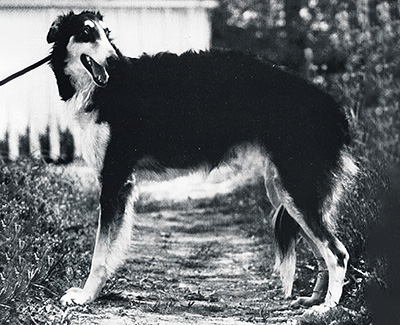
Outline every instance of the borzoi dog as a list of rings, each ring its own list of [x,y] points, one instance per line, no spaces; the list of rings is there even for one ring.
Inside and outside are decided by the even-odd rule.
[[[265,157],[264,169],[266,192],[276,212],[273,220],[277,245],[277,258],[286,297],[291,295],[295,270],[295,242],[300,233],[309,243],[318,262],[318,279],[312,296],[298,298],[292,305],[313,306],[319,312],[337,305],[341,296],[349,256],[347,250],[334,234],[330,226],[336,214],[335,208],[343,190],[342,178],[356,172],[356,167],[346,150],[350,140],[348,123],[342,110],[332,98],[305,81],[251,55],[228,51],[190,52],[179,55],[164,53],[153,56],[144,55],[136,59],[123,56],[110,39],[109,33],[99,13],[85,11],[77,15],[73,13],[58,17],[51,27],[47,36],[48,43],[53,43],[50,65],[55,74],[61,98],[74,106],[83,127],[90,130],[85,141],[90,148],[83,157],[98,169],[101,184],[100,211],[96,240],[90,273],[83,288],[70,288],[61,299],[63,304],[83,304],[93,301],[98,295],[108,277],[120,266],[127,255],[133,222],[134,180],[132,173],[140,168],[162,171],[164,167],[188,168],[206,164],[210,169],[216,167],[226,157],[226,153],[242,144],[249,143],[259,146]]]

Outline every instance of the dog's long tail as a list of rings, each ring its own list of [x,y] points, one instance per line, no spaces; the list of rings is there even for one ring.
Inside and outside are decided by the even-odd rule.
[[[286,297],[290,296],[292,291],[295,271],[296,263],[296,256],[295,249],[296,241],[300,228],[296,221],[291,217],[283,205],[280,205],[278,209],[275,212],[273,220],[274,232],[277,252],[275,268],[279,270],[281,280],[283,284],[283,289]]]

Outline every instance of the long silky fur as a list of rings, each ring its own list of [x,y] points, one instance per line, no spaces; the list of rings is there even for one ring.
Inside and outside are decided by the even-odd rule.
[[[354,185],[355,178],[359,171],[359,169],[353,157],[349,153],[347,149],[341,150],[338,169],[332,172],[332,182],[330,194],[328,195],[323,203],[321,211],[324,224],[333,232],[337,229],[338,209],[340,202],[342,202],[345,194],[350,192],[351,187]]]
[[[123,263],[130,255],[132,247],[132,237],[134,221],[134,202],[138,200],[138,195],[136,185],[136,180],[133,174],[129,181],[132,185],[132,189],[127,200],[125,207],[122,224],[119,229],[115,229],[116,231],[115,233],[111,232],[108,239],[110,241],[107,245],[109,250],[106,261],[106,271],[108,276],[111,276]]]
[[[275,228],[279,251],[278,260],[286,296],[291,295],[295,266],[295,243],[299,229],[315,232],[309,236],[320,244],[329,242],[333,263],[342,264],[341,271],[345,271],[348,253],[323,224],[332,225],[337,214],[337,206],[347,185],[357,172],[357,167],[345,150],[350,142],[349,126],[345,115],[334,99],[309,83],[252,55],[230,51],[188,52],[179,55],[164,53],[153,56],[145,55],[137,59],[123,56],[111,41],[105,29],[101,30],[103,41],[108,41],[102,52],[96,47],[90,48],[90,42],[73,44],[73,61],[69,66],[67,46],[86,19],[101,20],[100,13],[83,12],[79,15],[70,14],[59,18],[49,32],[48,41],[54,42],[51,65],[56,76],[61,98],[75,107],[81,125],[87,130],[85,143],[94,149],[85,152],[85,159],[101,173],[104,193],[102,204],[112,210],[111,200],[120,199],[118,191],[123,185],[121,181],[134,168],[157,170],[191,168],[206,164],[212,168],[219,165],[231,148],[247,142],[257,145],[270,161],[265,167],[274,173],[267,178],[270,182],[269,195],[276,211]],[[122,219],[116,214],[105,215],[98,221],[104,223],[106,233],[100,233],[101,251],[100,260],[104,255],[106,272],[109,276],[122,262],[128,253],[133,220],[133,203],[136,195],[132,192],[128,196]],[[79,61],[79,49],[91,50],[90,56],[99,54],[109,76],[107,87],[96,87]],[[342,272],[337,272],[338,284],[342,279]],[[342,283],[336,292],[341,294]],[[110,192],[118,194],[116,199]]]
[[[276,244],[276,259],[274,268],[279,272],[283,287],[285,297],[289,297],[292,291],[296,266],[296,253],[295,249],[299,228],[299,226],[282,205],[275,211],[272,224],[273,224]],[[321,215],[322,221],[328,229],[332,232],[336,230],[338,214],[338,209],[339,203],[343,201],[343,196],[348,193],[354,182],[355,177],[359,171],[353,157],[349,154],[347,150],[342,150],[339,161],[339,165],[336,171],[332,173],[332,180],[330,193],[323,202]]]
[[[296,243],[299,231],[299,226],[290,216],[285,208],[281,205],[274,213],[272,224],[274,229],[276,252],[276,257],[274,269],[279,272],[283,287],[285,297],[290,297],[292,291],[296,266],[296,250],[295,252]]]

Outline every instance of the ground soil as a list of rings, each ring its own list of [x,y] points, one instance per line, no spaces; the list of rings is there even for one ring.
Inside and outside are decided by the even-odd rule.
[[[186,209],[138,213],[135,228],[132,257],[107,285],[99,299],[94,303],[87,306],[73,306],[64,311],[69,322],[73,324],[240,324],[256,323],[275,324],[294,324],[303,311],[288,308],[289,302],[283,298],[278,277],[273,271],[274,256],[271,244],[256,236],[251,236],[248,230],[249,219],[238,213],[215,212],[215,209],[192,209],[189,205]]]

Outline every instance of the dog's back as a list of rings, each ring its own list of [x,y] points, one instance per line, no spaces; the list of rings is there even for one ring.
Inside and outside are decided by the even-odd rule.
[[[179,55],[164,53],[153,57],[147,56],[130,60],[118,60],[110,63],[110,79],[107,88],[97,88],[92,106],[100,109],[99,119],[105,121],[126,139],[125,157],[131,155],[131,159],[136,161],[146,157],[158,164],[146,166],[183,167],[192,167],[203,163],[216,166],[232,147],[248,142],[256,143],[267,153],[278,169],[285,187],[295,199],[303,197],[308,200],[324,199],[330,190],[329,178],[331,173],[338,167],[340,151],[349,141],[347,120],[334,100],[314,86],[295,76],[272,66],[252,56],[234,52],[212,51],[197,54],[190,52]],[[323,201],[311,203],[320,205]]]

